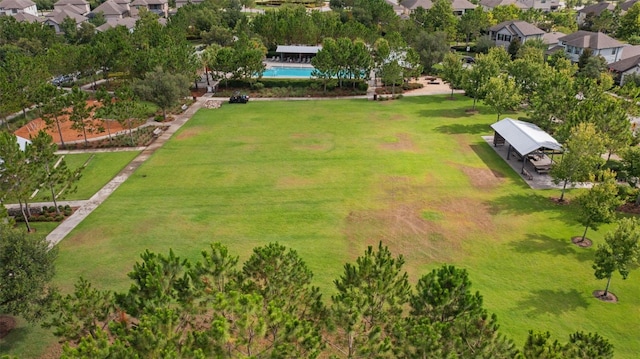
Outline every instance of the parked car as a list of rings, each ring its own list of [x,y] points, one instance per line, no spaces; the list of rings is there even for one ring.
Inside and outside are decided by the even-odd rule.
[[[72,83],[74,80],[74,76],[71,74],[66,74],[68,75],[63,75],[55,77],[51,82],[53,85],[58,86],[62,86],[66,84]]]
[[[246,104],[249,100],[249,96],[244,94],[239,93],[241,92],[236,92],[230,97],[229,101],[230,105],[232,103],[239,103]]]
[[[475,61],[474,57],[468,56],[463,56],[462,58],[462,62],[465,63],[470,64],[474,64],[475,62]]]

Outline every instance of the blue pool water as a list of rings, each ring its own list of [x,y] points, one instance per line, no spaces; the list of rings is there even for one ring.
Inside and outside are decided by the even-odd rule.
[[[311,77],[311,73],[313,69],[312,67],[304,68],[282,67],[272,67],[272,68],[265,70],[262,77],[283,78],[300,77],[309,78]]]

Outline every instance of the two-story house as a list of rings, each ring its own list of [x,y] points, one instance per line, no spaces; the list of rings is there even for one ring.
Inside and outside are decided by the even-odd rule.
[[[131,7],[136,9],[145,8],[154,13],[162,17],[167,17],[169,8],[168,4],[168,0],[134,0],[130,5]]]
[[[452,0],[453,15],[460,16],[467,12],[476,8],[477,6],[467,0]],[[426,10],[430,10],[433,6],[433,2],[430,0],[404,0],[399,4],[406,8],[411,12],[420,7],[424,8]]]
[[[577,31],[577,32],[559,38],[558,45],[562,47],[572,62],[578,62],[580,56],[586,48],[591,49],[593,56],[601,56],[610,64],[620,60],[622,56],[622,52],[625,45],[619,41],[612,38],[600,32]]]
[[[101,4],[92,11],[91,14],[95,14],[102,13],[106,21],[120,19],[130,16],[128,7],[122,6],[118,4],[113,0],[107,0]]]
[[[38,16],[38,12],[36,4],[30,0],[2,0],[0,3],[0,15],[3,14],[9,16],[14,16],[18,14],[27,14],[35,16]]]
[[[600,3],[593,4],[585,7],[577,11],[576,17],[576,21],[578,26],[582,26],[585,22],[587,16],[596,16],[594,17],[600,16],[601,13],[605,11],[614,11],[616,5],[606,2],[598,2]]]
[[[544,31],[529,23],[519,20],[509,20],[511,21],[506,21],[489,28],[489,35],[496,44],[497,46],[508,47],[511,42],[515,39],[518,39],[522,45],[527,41],[533,39],[543,39]]]
[[[58,0],[54,5],[54,11],[57,10],[68,9],[69,6],[76,8],[76,13],[83,15],[87,15],[90,11],[90,7],[89,3],[85,0]]]

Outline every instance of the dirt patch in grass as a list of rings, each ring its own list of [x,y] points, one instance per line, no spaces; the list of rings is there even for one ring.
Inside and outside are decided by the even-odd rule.
[[[185,130],[179,133],[176,137],[177,140],[182,140],[191,138],[197,135],[200,131],[200,129],[196,127],[192,127],[192,128],[185,129]]]
[[[480,189],[490,189],[494,188],[503,183],[505,177],[502,173],[486,168],[478,168],[466,166],[458,166],[461,170],[469,179],[473,187]]]
[[[394,121],[399,121],[406,120],[407,118],[407,116],[400,114],[394,114],[388,119]]]
[[[5,315],[1,315],[0,318],[0,338],[2,338],[6,337],[9,333],[9,332],[15,328],[17,323],[15,318],[11,316]]]
[[[50,359],[59,358],[62,354],[62,344],[57,342],[50,345],[45,349],[44,354],[38,359]]]
[[[604,292],[604,290],[597,290],[592,293],[593,296],[601,301],[611,303],[617,303],[618,299],[616,295],[610,292],[609,291],[605,297]]]
[[[576,236],[571,238],[572,243],[582,248],[587,248],[591,247],[593,242],[588,238],[584,238],[583,240],[582,236]]]
[[[312,179],[300,177],[294,177],[288,176],[290,177],[283,177],[278,180],[275,187],[278,189],[287,189],[306,188],[316,183]]]
[[[330,150],[334,148],[333,137],[331,134],[325,133],[320,133],[316,134],[312,133],[297,133],[290,135],[293,140],[293,149],[299,150],[316,151],[320,151],[325,152]]]
[[[479,215],[474,212],[486,210],[477,201],[455,200],[451,203],[434,203],[429,196],[428,178],[423,182],[400,176],[384,177],[379,185],[380,206],[375,209],[353,211],[348,214],[344,223],[344,232],[350,243],[350,255],[354,258],[362,254],[363,247],[367,245],[376,246],[380,241],[396,255],[401,254],[413,262],[422,263],[449,261],[460,258],[461,243],[468,235],[470,230],[477,230],[473,227],[490,217],[489,212]],[[458,226],[457,220],[462,220],[466,222]],[[417,273],[408,273],[413,277]],[[485,228],[493,228],[488,224]]]
[[[387,143],[380,145],[381,149],[396,151],[408,151],[413,152],[417,151],[417,149],[409,134],[403,133],[399,133],[395,135],[397,141],[392,143]]]

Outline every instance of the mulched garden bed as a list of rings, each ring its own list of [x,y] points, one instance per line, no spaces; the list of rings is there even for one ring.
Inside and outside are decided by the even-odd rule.
[[[618,299],[616,295],[610,292],[607,293],[607,296],[604,296],[604,290],[597,290],[592,293],[594,297],[604,302],[613,303],[617,303]]]

